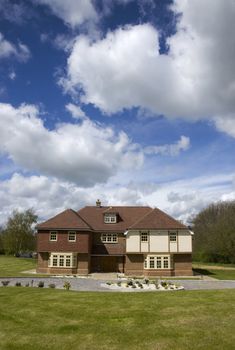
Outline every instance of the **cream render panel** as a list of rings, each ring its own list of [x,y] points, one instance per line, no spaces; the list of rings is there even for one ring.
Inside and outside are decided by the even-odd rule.
[[[148,251],[153,252],[167,252],[169,251],[168,238],[168,232],[160,231],[151,231],[150,236],[150,247],[149,245],[150,250]]]
[[[129,231],[126,236],[126,251],[129,252],[158,253],[179,252],[177,253],[184,252],[192,252],[192,236],[189,231],[185,230],[178,230],[177,238],[177,242],[169,242],[169,230],[152,230],[148,231],[149,235],[148,237],[149,241],[147,242],[141,242],[141,231]]]
[[[141,242],[141,252],[149,252],[149,243],[147,242]]]
[[[170,242],[169,247],[170,245],[170,252],[178,252],[178,246],[177,242]]]
[[[191,234],[186,231],[182,232],[179,231],[178,238],[178,242],[179,252],[192,252],[192,238]]]
[[[129,252],[140,252],[140,233],[137,231],[133,231],[131,232],[129,231],[126,237],[126,251]]]

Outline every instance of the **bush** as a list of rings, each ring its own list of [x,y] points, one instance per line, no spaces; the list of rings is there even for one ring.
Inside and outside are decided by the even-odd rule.
[[[52,289],[56,288],[56,285],[54,283],[50,283],[48,286],[50,288],[54,288]]]
[[[68,290],[72,287],[71,286],[70,282],[66,281],[65,280],[63,287],[67,290]]]
[[[144,281],[145,284],[148,285],[149,285],[150,282],[148,278],[145,278]]]
[[[26,282],[25,287],[29,287],[29,283],[27,283]]]
[[[39,288],[43,288],[44,286],[44,282],[43,281],[39,281],[38,286]]]
[[[1,282],[3,286],[7,286],[10,282],[9,280],[5,280]]]
[[[128,280],[127,283],[128,286],[133,286],[133,284],[134,284],[132,280]]]
[[[16,281],[15,286],[20,287],[21,287],[21,282],[17,282]]]

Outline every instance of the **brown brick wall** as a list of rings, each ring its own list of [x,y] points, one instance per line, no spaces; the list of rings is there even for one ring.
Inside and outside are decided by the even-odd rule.
[[[90,249],[90,236],[89,232],[85,232],[77,231],[76,242],[68,242],[68,231],[61,231],[57,230],[57,241],[53,242],[49,240],[50,232],[51,231],[39,231],[37,234],[37,251],[40,252],[72,252],[85,253],[89,253]]]
[[[86,275],[89,273],[90,265],[90,259],[89,254],[78,254],[77,264],[77,268],[66,268],[52,267],[48,267],[48,263],[49,253],[42,252],[44,253],[38,253],[38,259],[37,272],[40,273],[62,274],[77,274]]]
[[[144,255],[142,254],[128,254],[130,255],[126,255],[125,272],[126,275],[135,276],[143,276],[144,259]]]
[[[125,241],[125,236],[124,238],[123,234],[118,234],[118,243],[102,243],[101,238],[102,233],[92,233],[92,254],[108,254],[112,255],[119,254],[125,254],[125,246],[126,242]]]
[[[175,276],[189,276],[193,275],[192,266],[192,255],[190,254],[174,254],[173,258],[174,268],[174,272]]]

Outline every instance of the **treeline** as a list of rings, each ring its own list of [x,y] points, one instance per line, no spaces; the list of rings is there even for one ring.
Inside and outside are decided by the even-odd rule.
[[[22,252],[33,251],[36,249],[36,240],[34,227],[37,221],[37,216],[34,212],[32,208],[23,212],[13,211],[12,215],[8,219],[5,226],[0,229],[0,254],[18,254]]]
[[[212,204],[202,211],[192,220],[194,234],[193,245],[193,254],[194,260],[206,262],[235,263],[235,201],[228,201],[224,202],[220,202]]]

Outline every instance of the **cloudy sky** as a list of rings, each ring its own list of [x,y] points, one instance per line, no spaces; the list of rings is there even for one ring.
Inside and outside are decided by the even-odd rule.
[[[93,205],[98,197],[106,205],[148,205],[162,209],[177,218],[185,221],[213,201],[235,199],[235,0],[17,0],[0,0],[0,224],[2,224],[14,209],[22,210],[33,207],[41,219],[45,219],[66,208],[78,209],[85,205]]]

